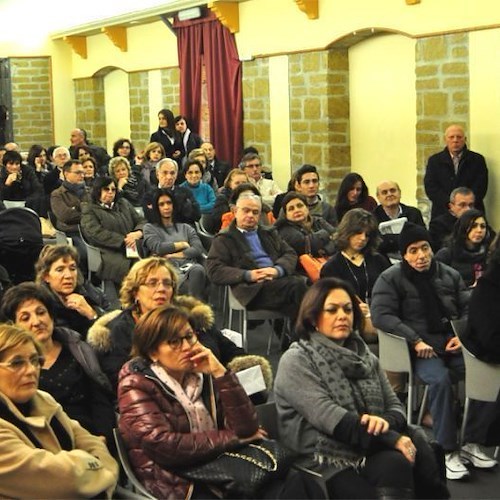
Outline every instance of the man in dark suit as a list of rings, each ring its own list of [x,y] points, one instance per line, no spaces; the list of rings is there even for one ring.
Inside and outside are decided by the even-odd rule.
[[[207,169],[212,175],[216,179],[218,187],[222,187],[224,185],[224,181],[231,168],[230,163],[217,159],[215,149],[213,145],[209,142],[205,142],[201,144],[201,146],[207,159]]]
[[[376,194],[379,204],[373,212],[379,223],[388,221],[402,217],[406,217],[409,221],[425,228],[425,224],[421,213],[419,209],[414,207],[405,205],[401,203],[401,190],[399,186],[395,181],[385,180],[378,184]],[[377,251],[393,259],[401,260],[398,243],[399,234],[382,234],[382,242]]]
[[[466,137],[463,127],[453,124],[448,127],[445,132],[446,147],[439,153],[433,155],[429,158],[424,179],[424,183],[426,194],[432,202],[431,220],[437,216],[447,212],[450,194],[455,187],[469,187],[475,195],[475,207],[485,213],[483,201],[487,191],[488,183],[488,171],[484,157],[480,154],[469,150],[466,145]]]

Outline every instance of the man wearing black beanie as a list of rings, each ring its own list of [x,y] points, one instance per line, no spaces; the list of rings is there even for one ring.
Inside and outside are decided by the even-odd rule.
[[[423,227],[407,222],[400,233],[399,246],[403,260],[393,265],[381,274],[375,284],[372,293],[371,313],[374,326],[384,331],[404,337],[408,341],[414,362],[415,374],[425,383],[429,385],[429,407],[433,422],[434,436],[446,453],[446,471],[448,479],[460,479],[469,476],[465,461],[479,468],[490,468],[496,466],[496,461],[487,456],[477,444],[485,441],[481,431],[479,412],[471,404],[465,435],[466,446],[457,451],[457,426],[454,410],[454,397],[452,381],[464,378],[465,370],[460,341],[451,328],[450,320],[467,316],[469,294],[457,270],[433,259],[430,233]]]

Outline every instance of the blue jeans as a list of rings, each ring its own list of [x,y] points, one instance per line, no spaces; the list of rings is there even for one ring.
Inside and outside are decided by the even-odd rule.
[[[435,438],[445,451],[449,452],[457,448],[457,427],[455,411],[455,397],[453,387],[453,383],[464,378],[465,374],[465,367],[462,355],[451,355],[444,357],[439,357],[428,359],[418,358],[414,358],[415,368],[415,374],[424,382],[429,385],[429,407],[433,422],[433,431]]]

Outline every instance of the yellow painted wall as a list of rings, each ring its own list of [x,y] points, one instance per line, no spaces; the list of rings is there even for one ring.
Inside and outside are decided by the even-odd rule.
[[[416,114],[415,69],[415,40],[399,35],[387,35],[364,41],[349,49],[351,133],[351,170],[361,174],[368,186],[370,194],[375,195],[376,187],[379,182],[385,179],[397,181],[402,189],[403,202],[414,206],[416,202],[416,136],[415,132]]]
[[[470,99],[471,103],[470,128],[467,134],[470,148],[484,155],[489,169],[489,186],[486,201],[486,209],[490,224],[496,229],[500,228],[500,216],[498,199],[500,195],[500,143],[499,139],[500,117],[500,94],[499,90],[500,74],[500,60],[498,56],[500,49],[500,29],[486,31],[470,34]]]
[[[127,73],[121,70],[115,70],[105,76],[104,81],[106,124],[106,128],[113,131],[113,135],[108,134],[106,147],[110,155],[112,155],[113,147],[114,142],[119,138],[130,138],[130,101],[129,97],[130,93]]]

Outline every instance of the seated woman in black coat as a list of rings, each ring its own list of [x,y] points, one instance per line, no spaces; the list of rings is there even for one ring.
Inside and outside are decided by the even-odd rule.
[[[1,313],[3,321],[10,321],[32,332],[34,337],[43,347],[45,361],[40,372],[39,388],[51,394],[61,405],[69,416],[77,421],[92,434],[104,436],[108,445],[113,449],[113,439],[112,430],[116,423],[111,386],[101,370],[93,349],[83,341],[78,333],[66,327],[55,326],[55,312],[51,295],[43,286],[30,282],[24,282],[9,289],[3,297]]]
[[[486,262],[488,247],[494,237],[494,233],[491,229],[484,214],[480,211],[475,209],[471,209],[463,213],[457,221],[450,239],[447,244],[437,252],[435,258],[459,271],[465,283],[468,287],[473,287],[477,284],[477,279],[482,275]]]
[[[7,151],[3,157],[3,165],[0,170],[0,199],[10,201],[25,202],[26,207],[34,209],[40,216],[47,217],[47,210],[46,201],[42,192],[42,186],[34,170],[30,166],[23,165],[21,155],[16,151]]]
[[[79,277],[78,271],[79,255],[74,247],[67,245],[61,244],[57,245],[46,245],[42,250],[36,265],[36,282],[46,288],[49,295],[57,326],[64,326],[76,331],[85,339],[89,328],[97,318],[110,309],[110,305],[105,295],[90,283]]]
[[[297,255],[310,254],[316,257],[332,255],[336,249],[332,238],[335,232],[335,228],[319,216],[311,216],[309,210],[306,197],[302,194],[297,192],[291,191],[283,197],[281,214],[275,224],[281,237],[294,249]]]

